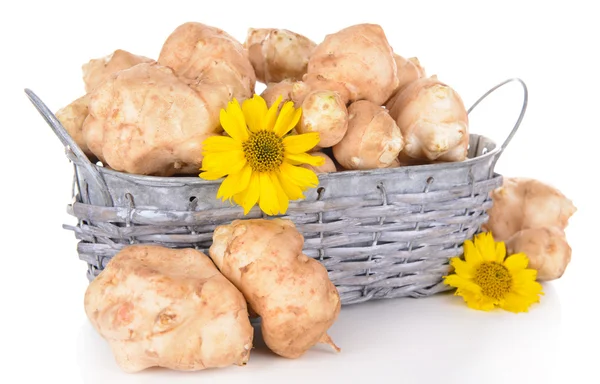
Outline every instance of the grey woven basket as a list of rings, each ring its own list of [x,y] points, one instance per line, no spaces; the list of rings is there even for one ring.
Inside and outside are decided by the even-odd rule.
[[[339,291],[343,305],[384,298],[428,296],[449,289],[442,283],[442,276],[448,272],[448,259],[462,254],[462,243],[478,232],[488,218],[486,211],[492,204],[489,193],[502,184],[502,177],[494,172],[496,162],[520,125],[527,106],[527,87],[521,79],[510,79],[489,90],[470,108],[469,112],[493,91],[514,80],[522,85],[524,93],[523,105],[517,122],[503,145],[499,147],[490,139],[476,134],[470,134],[469,158],[463,162],[427,165],[365,171],[350,171],[319,175],[319,188],[307,192],[305,200],[291,202],[285,218],[291,219],[305,238],[304,253],[322,262]],[[51,111],[31,90],[24,91],[65,146],[67,156],[74,165],[73,203],[68,206],[68,213],[79,220],[76,226],[63,226],[76,234],[79,258],[88,264],[87,276],[91,280],[101,272],[111,258],[121,249],[129,244],[150,243],[176,248],[191,247],[207,252],[216,226],[238,219],[264,217],[257,206],[245,217],[242,209],[216,199],[219,181],[205,181],[197,177],[152,177],[120,173],[91,163],[74,142]]]

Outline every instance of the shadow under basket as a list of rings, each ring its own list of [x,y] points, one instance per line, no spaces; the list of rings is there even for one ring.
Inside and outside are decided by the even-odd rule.
[[[491,139],[471,133],[468,159],[458,163],[445,163],[363,171],[348,171],[319,175],[319,187],[308,191],[304,200],[290,202],[287,214],[280,217],[292,220],[305,238],[304,253],[320,262],[327,268],[330,278],[339,291],[343,305],[358,303],[374,299],[429,296],[449,289],[442,280],[449,270],[449,258],[462,255],[464,241],[473,237],[488,219],[486,212],[492,204],[489,192],[502,185],[502,176],[494,172],[495,164],[521,123],[527,104],[527,88],[521,79],[510,79],[489,90],[469,109],[469,113],[487,96],[502,85],[516,81],[523,87],[524,100],[520,115],[512,131],[502,146],[498,147]],[[156,244],[174,248],[192,247],[208,254],[214,229],[233,220],[265,217],[256,206],[245,217],[242,208],[215,199],[221,181],[206,181],[196,177],[152,177],[121,173],[91,163],[48,108],[31,90],[25,90],[26,94],[65,146],[67,157],[74,163],[73,203],[68,206],[68,213],[78,219],[76,226],[63,226],[76,234],[79,258],[88,264],[87,276],[91,280],[100,273],[115,254],[130,244]]]

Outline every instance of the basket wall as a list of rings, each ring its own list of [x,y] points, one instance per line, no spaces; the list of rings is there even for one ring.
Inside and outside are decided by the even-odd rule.
[[[490,191],[501,185],[501,176],[494,173],[493,168],[499,152],[492,141],[479,135],[471,135],[469,160],[461,163],[440,164],[368,171],[345,172],[320,175],[320,187],[307,192],[306,200],[291,202],[285,218],[292,219],[305,238],[304,253],[322,262],[339,292],[344,305],[384,298],[428,296],[446,290],[441,278],[448,272],[448,259],[462,254],[462,243],[473,236],[488,219],[485,211],[491,207]],[[114,255],[125,246],[136,243],[153,243],[175,248],[192,247],[208,253],[215,227],[238,219],[263,217],[257,206],[245,217],[241,208],[221,202],[215,198],[219,184],[195,178],[162,178],[128,175],[97,167],[106,186],[99,185],[75,156],[68,154],[75,166],[74,190],[75,200],[68,208],[69,213],[78,219],[77,225],[64,227],[74,231],[78,240],[77,250],[80,258],[88,264],[88,276],[90,280],[99,274]],[[107,203],[104,191],[108,190],[111,202]]]

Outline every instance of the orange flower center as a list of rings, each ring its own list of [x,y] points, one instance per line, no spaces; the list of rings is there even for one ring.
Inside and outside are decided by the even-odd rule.
[[[499,300],[505,297],[506,294],[511,291],[512,283],[512,276],[509,271],[504,265],[497,262],[484,262],[477,268],[474,280],[474,282],[482,288],[482,293],[486,296]]]
[[[258,132],[250,133],[249,137],[242,145],[245,156],[253,171],[258,172],[269,172],[277,170],[284,160],[284,149],[283,140],[273,132],[263,130]]]

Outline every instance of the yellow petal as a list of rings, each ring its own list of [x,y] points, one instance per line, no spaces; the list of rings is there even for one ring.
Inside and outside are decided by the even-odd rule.
[[[225,131],[234,139],[242,142],[248,139],[248,130],[245,123],[244,116],[236,99],[230,101],[226,110],[220,110],[220,122]]]
[[[528,259],[524,253],[517,253],[519,254],[514,254],[508,257],[504,262],[504,266],[509,269],[513,275],[527,268],[528,263]]]
[[[245,216],[259,200],[260,188],[259,173],[254,172],[251,176],[248,186],[245,191],[241,192],[233,197],[234,201],[239,205],[243,207]]]
[[[475,246],[472,241],[466,240],[464,243],[464,255],[466,262],[470,264],[474,267],[476,267],[484,261],[479,251]]]
[[[297,154],[306,152],[315,147],[320,141],[320,137],[318,132],[310,132],[310,133],[288,136],[283,139],[284,148],[286,153]]]
[[[281,172],[285,174],[288,178],[291,181],[303,190],[309,187],[314,187],[318,185],[318,178],[314,172],[305,168],[300,167],[292,165],[284,161],[280,167]]]
[[[217,194],[217,198],[221,198],[222,200],[231,199],[235,195],[239,193],[247,188],[252,174],[252,169],[250,165],[246,164],[241,171],[234,174],[230,174],[222,183],[219,189]]]
[[[264,129],[268,131],[273,131],[274,126],[277,119],[278,107],[282,100],[281,94],[271,106],[268,111],[265,117],[263,122],[264,126]]]
[[[510,292],[505,295],[504,300],[500,303],[500,307],[505,310],[515,313],[528,312],[528,309],[533,302],[530,300],[514,292]]]
[[[278,176],[281,185],[284,191],[290,200],[295,200],[304,199],[305,197],[302,192],[302,189],[294,183],[283,173],[279,172],[277,176]]]
[[[239,172],[243,168],[246,163],[246,159],[244,153],[241,151],[232,151],[228,152],[216,152],[207,154],[202,161],[202,170],[220,173],[221,172],[225,172],[225,174],[231,174]]]
[[[472,265],[469,264],[457,257],[450,259],[450,263],[454,268],[456,274],[463,278],[468,279],[473,279],[475,276],[475,270]]]
[[[447,285],[464,290],[476,293],[481,293],[481,287],[476,284],[475,283],[456,274],[451,274],[451,275],[444,277],[444,283]]]
[[[484,311],[489,311],[493,310],[496,306],[497,300],[478,294],[474,294],[470,292],[461,292],[461,294],[465,300],[469,308]]]
[[[506,255],[506,247],[504,242],[497,242],[495,248],[496,246],[495,251],[496,256],[495,261],[499,263],[503,263],[505,259]]]
[[[283,157],[289,161],[292,165],[309,164],[315,166],[320,166],[325,163],[325,159],[321,157],[315,156],[305,153],[293,154],[289,153],[285,153]]]
[[[274,127],[274,133],[280,137],[282,137],[285,135],[295,127],[299,120],[301,115],[301,109],[294,109],[294,104],[290,101],[284,104],[280,112]]]
[[[275,187],[277,197],[281,214],[285,214],[289,206],[289,199],[287,195],[283,189],[279,181],[278,176],[274,173],[270,173],[270,177],[271,181]]]
[[[496,261],[496,248],[494,240],[490,232],[484,232],[475,236],[474,241],[475,246],[478,250],[484,261]]]
[[[203,153],[206,154],[213,152],[238,151],[242,151],[242,147],[241,142],[237,141],[230,137],[224,136],[211,136],[203,141],[202,146]]]
[[[228,173],[221,170],[220,172],[207,171],[199,174],[199,177],[205,180],[217,180],[223,178]]]
[[[272,182],[268,173],[259,173],[260,187],[260,192],[259,205],[262,211],[269,215],[275,215],[279,213],[279,207],[278,200],[276,192],[275,187]]]
[[[264,129],[264,125],[263,121],[268,111],[267,105],[264,99],[258,95],[255,95],[250,99],[245,100],[242,104],[242,109],[247,125],[251,132],[256,132]]]

